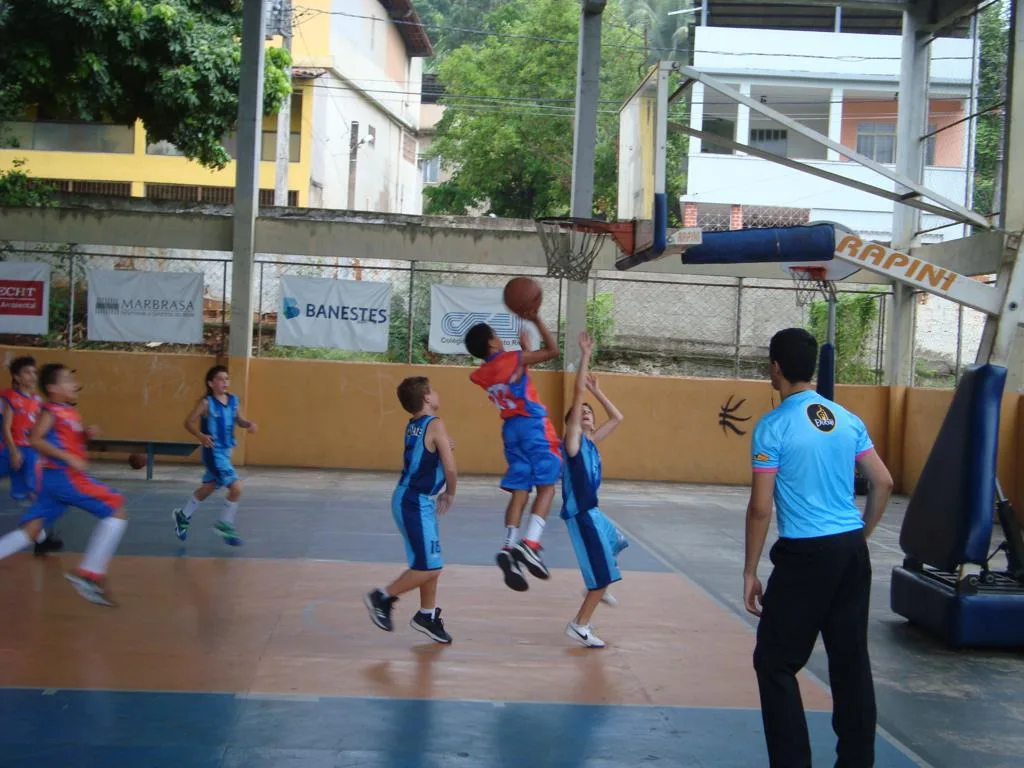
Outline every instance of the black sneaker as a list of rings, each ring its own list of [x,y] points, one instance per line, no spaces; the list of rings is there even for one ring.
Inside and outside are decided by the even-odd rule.
[[[527,591],[529,587],[528,583],[523,574],[511,548],[505,548],[496,555],[496,563],[503,572],[505,584],[512,590],[520,592]]]
[[[410,626],[414,629],[426,635],[436,642],[444,644],[452,644],[452,638],[445,629],[442,621],[440,617],[441,611],[438,607],[431,615],[426,615],[419,611],[414,615],[410,622]]]
[[[34,556],[43,556],[51,552],[58,552],[64,550],[64,543],[57,535],[55,531],[50,531],[42,542],[36,542],[34,546]]]
[[[539,546],[535,549],[524,542],[520,540],[514,547],[512,551],[515,558],[527,568],[531,574],[537,578],[545,580],[550,579],[550,573],[540,557],[541,548]]]
[[[380,628],[389,632],[393,631],[393,625],[391,617],[393,606],[398,598],[393,596],[385,597],[381,590],[376,589],[364,595],[364,603],[369,611],[370,617],[374,624]]]

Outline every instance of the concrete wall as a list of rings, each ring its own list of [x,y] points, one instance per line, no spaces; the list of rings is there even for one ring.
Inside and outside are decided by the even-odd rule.
[[[461,473],[498,475],[504,471],[499,415],[483,393],[469,381],[469,368],[264,359],[232,364],[232,388],[241,398],[245,414],[260,426],[258,434],[242,437],[235,456],[238,464],[395,471],[400,467],[402,430],[407,418],[396,400],[395,388],[406,375],[428,375],[442,398],[442,414],[454,439]],[[767,382],[601,374],[601,385],[627,418],[614,437],[602,447],[607,479],[747,485],[750,478],[750,436],[758,420],[779,402]],[[99,425],[106,437],[188,440],[182,424],[194,401],[203,394],[203,375],[214,359],[193,356],[2,347],[0,360],[4,365],[17,354],[34,354],[39,362],[61,361],[75,369],[83,387],[79,403],[86,423]],[[892,393],[885,387],[839,386],[836,400],[862,416],[881,456],[888,463],[902,492],[912,492],[952,397],[950,390],[914,389]],[[1019,449],[1024,433],[1016,396],[1007,396],[1004,406],[1001,439],[1000,477],[1006,491],[1014,498],[1024,457]],[[561,373],[541,371],[534,374],[537,390],[560,430],[565,406]],[[719,425],[720,410],[730,398],[733,405],[743,401],[734,415],[750,420],[733,423],[747,434],[739,435]]]

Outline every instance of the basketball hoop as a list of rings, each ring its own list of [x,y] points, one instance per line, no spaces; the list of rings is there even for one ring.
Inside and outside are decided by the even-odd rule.
[[[547,260],[549,277],[584,282],[588,279],[591,267],[602,244],[610,234],[621,250],[632,252],[634,221],[607,222],[595,219],[572,217],[554,217],[535,220],[535,225],[540,236]]]
[[[814,266],[793,266],[789,267],[796,289],[796,302],[798,307],[808,307],[819,295],[829,302],[836,300],[836,289],[834,280],[828,280],[826,268]]]

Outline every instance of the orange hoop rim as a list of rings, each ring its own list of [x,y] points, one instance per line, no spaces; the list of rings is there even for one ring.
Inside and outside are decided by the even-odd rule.
[[[612,221],[583,217],[543,217],[535,220],[536,224],[544,226],[556,226],[560,228],[593,233],[601,235],[610,235],[622,252],[632,254],[634,249],[636,221],[632,220],[620,220]]]

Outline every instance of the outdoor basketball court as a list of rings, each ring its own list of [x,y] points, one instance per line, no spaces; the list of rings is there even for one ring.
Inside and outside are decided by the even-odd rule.
[[[200,511],[186,546],[173,535],[170,511],[193,488],[195,467],[161,467],[152,483],[119,465],[98,464],[97,474],[127,491],[132,518],[111,575],[116,610],[86,604],[61,577],[75,555],[41,561],[22,554],[1,564],[5,621],[0,640],[0,766],[17,766],[553,766],[749,766],[765,764],[759,707],[751,660],[754,632],[739,603],[745,489],[609,483],[603,489],[604,506],[633,542],[621,555],[625,581],[612,588],[620,605],[598,609],[596,625],[609,648],[581,649],[562,633],[583,588],[562,521],[552,520],[545,540],[554,578],[521,594],[506,589],[491,558],[502,533],[503,498],[493,479],[467,478],[460,485],[457,506],[441,524],[448,567],[441,581],[439,604],[455,643],[436,646],[406,626],[416,597],[396,605],[396,632],[387,635],[370,623],[360,597],[404,568],[403,549],[388,508],[394,477],[382,474],[247,469],[239,524],[246,546],[236,551],[223,546],[208,526],[219,503]],[[902,502],[897,501],[872,543],[877,589],[871,634],[882,725],[935,766],[1009,765],[1019,759],[1020,741],[997,732],[988,713],[1003,709],[1008,677],[1019,678],[1024,664],[1017,656],[973,655],[966,664],[892,615],[886,601],[889,567],[901,560],[896,541]],[[834,760],[828,692],[812,675],[802,679],[817,766]],[[878,767],[918,765],[895,738],[878,735]],[[92,519],[74,511],[61,526],[71,552],[82,551]],[[10,529],[17,514],[4,499],[0,523]],[[810,668],[824,677],[823,655]]]

